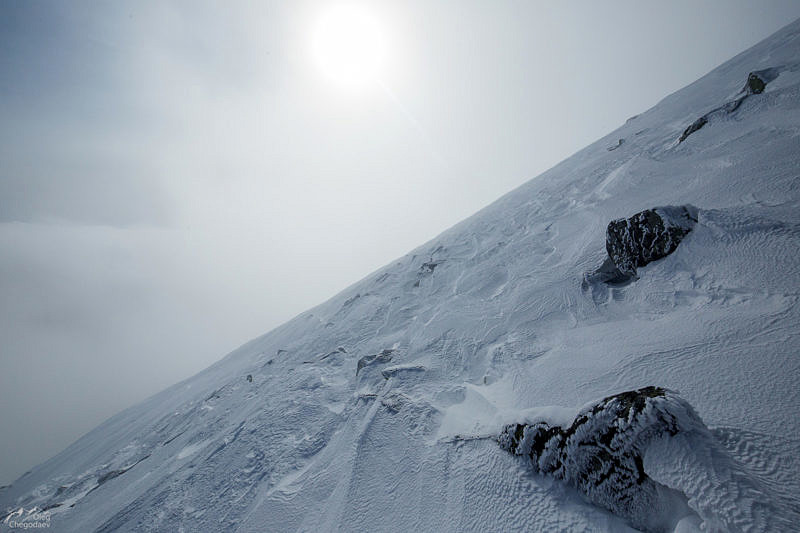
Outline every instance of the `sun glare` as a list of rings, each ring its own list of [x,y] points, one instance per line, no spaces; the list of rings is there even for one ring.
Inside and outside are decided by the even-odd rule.
[[[386,51],[385,37],[377,20],[368,12],[353,6],[342,5],[330,8],[321,13],[313,30],[312,41],[312,53],[317,66],[328,79],[339,85],[347,87],[359,87],[376,80],[383,65]]]

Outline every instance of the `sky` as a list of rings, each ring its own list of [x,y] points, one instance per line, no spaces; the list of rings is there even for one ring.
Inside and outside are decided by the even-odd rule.
[[[732,0],[573,2],[428,0],[350,2],[344,7],[322,1],[172,1],[66,2],[7,0],[0,2],[0,442],[0,484],[9,483],[115,413],[210,365],[238,346],[323,301],[512,190],[800,16],[796,0],[755,2]],[[348,73],[347,53],[376,53],[367,70]],[[361,35],[333,12],[366,17],[369,32]],[[325,32],[356,37],[344,48],[320,38]]]

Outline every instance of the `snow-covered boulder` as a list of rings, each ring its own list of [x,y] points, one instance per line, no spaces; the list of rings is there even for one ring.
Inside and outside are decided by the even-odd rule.
[[[649,477],[644,470],[643,457],[650,442],[661,437],[674,435],[681,431],[705,426],[691,406],[671,391],[653,386],[614,395],[583,408],[568,428],[554,426],[544,422],[529,424],[512,424],[505,427],[498,439],[500,446],[514,454],[528,457],[536,471],[552,475],[573,485],[592,502],[628,520],[632,526],[647,531],[660,531],[670,529],[682,518],[692,514],[683,495]]]
[[[611,221],[606,230],[606,248],[609,257],[620,272],[627,276],[635,276],[638,268],[668,255],[673,252],[684,237],[690,232],[697,220],[698,210],[693,205],[657,207],[637,213],[630,217]]]

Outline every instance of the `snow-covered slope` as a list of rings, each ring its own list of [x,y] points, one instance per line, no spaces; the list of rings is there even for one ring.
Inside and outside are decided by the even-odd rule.
[[[800,22],[795,22],[445,233],[286,324],[241,347],[205,371],[117,415],[0,492],[0,509],[46,508],[56,531],[629,531],[632,522],[593,505],[568,484],[533,471],[528,462],[502,449],[493,438],[464,438],[499,435],[504,425],[534,419],[568,422],[582,405],[623,391],[653,385],[677,391],[709,429],[700,440],[667,439],[645,458],[647,474],[676,490],[695,513],[676,526],[684,532],[698,528],[702,517],[709,528],[749,531],[758,513],[792,521],[800,520],[800,186]],[[584,279],[606,259],[605,232],[608,222],[656,206],[687,204],[698,207],[698,222],[671,255],[638,269],[636,281],[617,287]],[[720,107],[741,97],[750,72],[770,69],[766,89],[720,111]],[[678,143],[686,128],[706,114],[707,122]]]

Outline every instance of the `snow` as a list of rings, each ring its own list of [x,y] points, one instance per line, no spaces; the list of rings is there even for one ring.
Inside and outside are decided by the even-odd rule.
[[[313,309],[241,347],[201,373],[112,418],[0,492],[0,509],[51,506],[53,531],[512,531],[632,531],[628,521],[592,503],[567,483],[533,472],[523,459],[501,449],[493,438],[506,423],[546,420],[561,425],[589,401],[650,385],[676,390],[709,429],[652,444],[644,460],[647,475],[682,494],[694,514],[669,527],[675,530],[765,530],[763,517],[753,513],[769,494],[770,512],[784,523],[800,520],[800,307],[800,69],[800,23],[795,22],[434,239]],[[696,205],[698,222],[671,255],[637,269],[638,279],[622,287],[598,283],[582,289],[583,276],[604,262],[606,224],[646,209],[669,205]],[[777,75],[761,94],[750,95],[731,113],[719,113],[680,143],[676,141],[689,124],[739,94],[750,72],[774,68]],[[391,361],[375,360],[356,374],[359,359],[393,349]],[[103,473],[130,468],[100,484]]]
[[[211,443],[211,439],[203,441],[184,447],[177,455],[177,459],[184,459],[193,455],[201,450]]]

